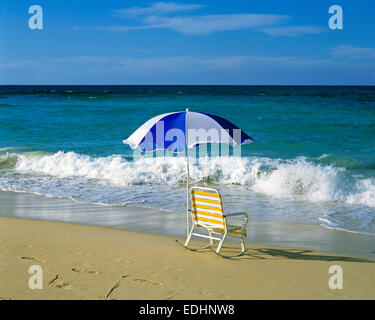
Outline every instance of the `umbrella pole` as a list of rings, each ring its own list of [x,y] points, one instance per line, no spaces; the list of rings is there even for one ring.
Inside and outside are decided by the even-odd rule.
[[[186,181],[186,233],[187,237],[188,237],[189,231],[189,155],[187,131],[188,126],[187,123],[187,112],[190,110],[186,109],[186,114],[185,129],[185,133],[186,153],[186,174],[187,172]]]
[[[189,151],[187,147],[186,149],[186,165],[187,171],[186,188],[186,205],[187,203],[186,212],[186,219],[187,237],[189,233]]]

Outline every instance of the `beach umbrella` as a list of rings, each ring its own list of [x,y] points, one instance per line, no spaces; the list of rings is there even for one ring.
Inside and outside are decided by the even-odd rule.
[[[173,152],[181,152],[185,151],[186,159],[186,196],[187,234],[189,230],[189,154],[188,149],[204,144],[219,144],[224,143],[233,146],[248,144],[254,141],[252,138],[231,122],[219,116],[201,112],[193,112],[186,109],[186,111],[169,113],[159,115],[147,121],[141,126],[131,135],[122,142],[128,145],[133,149],[139,148],[139,150],[143,152],[159,150],[167,150]]]

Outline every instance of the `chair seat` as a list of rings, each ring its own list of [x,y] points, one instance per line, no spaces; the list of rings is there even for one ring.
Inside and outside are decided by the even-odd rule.
[[[227,224],[227,232],[239,235],[243,235],[243,236],[247,237],[247,234],[245,229],[243,233],[242,231],[242,227],[240,226],[238,226]],[[218,228],[214,228],[213,231],[219,233],[224,233],[225,231],[224,229]],[[205,227],[205,226],[197,224],[196,227]]]
[[[238,226],[227,224],[227,229],[228,233],[234,233],[232,234],[242,235],[246,237],[247,237],[246,231],[245,229],[243,233],[242,230],[241,232],[242,228],[241,226]],[[224,229],[214,229],[215,232],[224,233]]]

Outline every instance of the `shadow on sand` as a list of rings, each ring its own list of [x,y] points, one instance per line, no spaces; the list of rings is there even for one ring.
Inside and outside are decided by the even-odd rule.
[[[247,252],[242,256],[235,259],[245,259],[288,259],[299,260],[322,261],[334,261],[355,262],[374,263],[374,260],[357,257],[353,257],[336,255],[331,255],[317,254],[310,250],[288,249],[261,248],[254,249],[249,248]],[[232,248],[224,248],[227,249],[234,249]]]
[[[233,261],[239,261],[247,259],[254,259],[267,260],[271,259],[276,260],[288,259],[293,260],[322,261],[333,262],[331,261],[352,262],[375,263],[375,260],[358,257],[348,256],[344,256],[333,254],[318,253],[312,250],[306,249],[294,249],[286,248],[288,249],[274,248],[251,248],[247,247],[247,251],[241,256],[234,256],[239,253],[240,248],[226,245],[222,247],[221,254]],[[190,248],[188,249],[198,253],[202,253],[206,254],[211,251],[215,251],[216,247],[204,246],[206,247]]]

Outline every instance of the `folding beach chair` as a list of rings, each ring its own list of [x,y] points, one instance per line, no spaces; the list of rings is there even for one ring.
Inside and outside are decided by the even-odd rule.
[[[187,237],[184,247],[191,250],[196,251],[201,249],[210,248],[217,254],[225,258],[229,258],[242,255],[247,251],[245,248],[246,226],[248,222],[248,217],[247,213],[238,213],[224,214],[222,199],[218,191],[210,188],[196,187],[192,187],[190,190],[191,196],[192,214],[193,224],[190,232]],[[231,256],[225,256],[220,254],[223,243],[227,236],[241,239],[241,253]],[[189,243],[192,237],[193,236],[206,238],[210,241],[209,245],[199,249],[193,249],[189,247]],[[243,215],[242,226],[228,224],[226,218]],[[195,232],[197,228],[207,229],[208,235]],[[213,248],[215,240],[219,242],[215,251]]]

